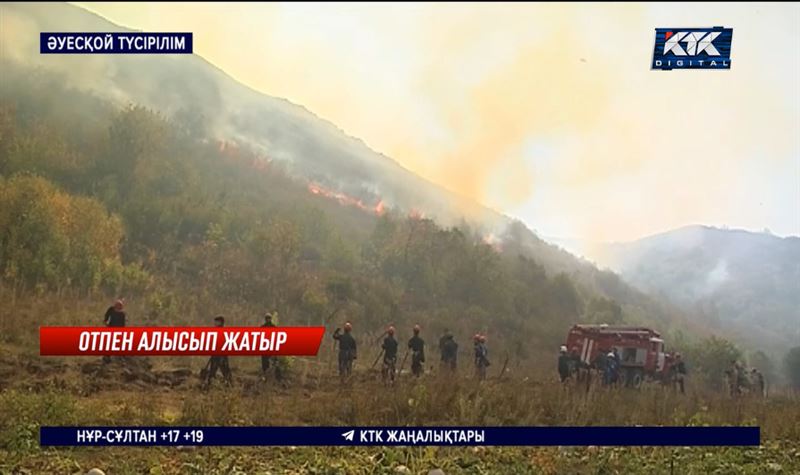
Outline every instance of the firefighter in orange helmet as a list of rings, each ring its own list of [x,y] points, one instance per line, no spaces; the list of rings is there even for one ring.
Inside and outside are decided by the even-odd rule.
[[[344,334],[340,328],[336,328],[332,337],[339,342],[338,364],[339,374],[342,379],[349,377],[352,372],[353,361],[357,358],[357,345],[355,340],[351,333],[352,329],[352,325],[349,321],[344,324]]]

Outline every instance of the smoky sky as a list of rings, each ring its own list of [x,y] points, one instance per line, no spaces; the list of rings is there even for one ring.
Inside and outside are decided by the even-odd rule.
[[[267,4],[138,5],[89,3],[85,6],[125,26],[150,31],[194,31],[196,52],[252,88],[300,104],[426,179],[523,220],[542,234],[603,241],[628,240],[688,224],[724,225],[785,235],[800,234],[800,78],[800,6],[752,4],[595,4],[587,5],[511,4],[353,5]],[[731,26],[734,31],[731,71],[649,71],[655,27],[686,26]]]

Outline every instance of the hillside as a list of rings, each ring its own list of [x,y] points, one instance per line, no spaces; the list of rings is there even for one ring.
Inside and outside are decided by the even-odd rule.
[[[733,229],[722,229],[705,226],[688,226],[631,242],[591,246],[587,248],[587,255],[600,264],[621,273],[624,279],[646,292],[664,297],[686,309],[731,329],[739,339],[753,344],[783,348],[795,345],[800,341],[800,237],[781,238],[767,233],[757,233]]]
[[[432,326],[496,327],[520,349],[531,338],[554,347],[568,326],[579,320],[644,323],[666,332],[679,328],[692,335],[708,334],[705,324],[628,286],[623,280],[542,241],[526,226],[429,183],[299,106],[250,90],[197,56],[39,56],[38,31],[115,31],[120,27],[70,4],[3,4],[2,88],[4,139],[2,175],[7,178],[32,172],[51,183],[14,182],[12,187],[91,197],[121,221],[119,255],[102,254],[124,268],[111,280],[95,265],[83,288],[145,293],[175,313],[193,314],[204,306],[235,305],[251,313],[275,305],[300,322],[317,321],[337,306],[338,294],[329,292],[332,281],[344,280],[351,317],[369,319],[373,331],[390,321],[420,319],[439,322]],[[16,267],[9,275],[17,285],[62,287],[66,281],[81,280],[63,271],[60,283],[44,263],[25,278]],[[182,301],[173,295],[180,292],[199,293],[204,305]],[[127,285],[124,276],[139,275],[131,269],[142,270],[148,285]]]
[[[361,140],[348,136],[333,124],[318,117],[301,106],[257,92],[241,84],[199,56],[117,55],[82,56],[72,55],[42,57],[38,53],[38,31],[127,31],[94,14],[67,4],[12,4],[3,5],[4,59],[11,59],[61,72],[65,81],[73,87],[93,93],[120,106],[133,103],[157,110],[167,117],[181,121],[198,136],[210,137],[236,147],[247,147],[261,154],[265,159],[284,162],[291,173],[299,178],[345,194],[372,206],[380,202],[408,211],[421,210],[445,224],[457,224],[463,217],[486,226],[488,232],[499,232],[509,220],[500,214],[445,190],[408,171],[393,160],[368,148]]]

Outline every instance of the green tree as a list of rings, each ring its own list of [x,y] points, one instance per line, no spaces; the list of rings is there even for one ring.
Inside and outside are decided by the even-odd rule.
[[[724,373],[732,361],[741,359],[742,353],[738,347],[728,340],[712,336],[691,345],[684,349],[684,359],[696,375],[703,379],[715,387],[722,388],[724,383]]]
[[[623,314],[621,306],[613,300],[602,297],[592,297],[586,307],[585,317],[586,321],[593,323],[619,324],[623,322]]]
[[[119,248],[123,235],[122,223],[116,215],[110,214],[100,203],[90,198],[72,196],[60,190],[44,178],[32,176],[16,176],[0,182],[0,228],[3,232],[0,242],[0,271],[6,280],[29,286],[43,285],[55,289],[72,286],[85,290],[97,289],[109,271],[120,264]]]

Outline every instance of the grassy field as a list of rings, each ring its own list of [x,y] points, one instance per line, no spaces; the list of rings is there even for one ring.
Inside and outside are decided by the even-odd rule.
[[[686,396],[652,385],[634,390],[559,385],[548,359],[540,366],[513,361],[501,380],[496,366],[487,381],[480,384],[470,376],[466,357],[457,378],[438,377],[435,369],[418,381],[404,374],[393,388],[381,384],[377,371],[368,369],[377,352],[365,346],[353,380],[343,387],[335,376],[330,344],[327,339],[318,358],[293,358],[285,384],[259,381],[259,358],[231,358],[235,383],[230,391],[214,385],[209,392],[200,391],[197,374],[206,360],[199,358],[134,358],[103,365],[98,358],[43,358],[38,355],[37,328],[39,324],[92,324],[77,317],[92,314],[86,302],[65,308],[50,301],[44,308],[21,301],[0,316],[3,341],[0,345],[0,473],[85,473],[95,466],[109,474],[172,473],[317,473],[321,474],[424,473],[437,468],[447,473],[502,474],[516,473],[571,474],[707,474],[800,474],[800,399],[797,394],[776,392],[767,399],[752,396],[735,399],[697,385],[690,378]],[[39,425],[518,425],[627,426],[638,425],[760,425],[763,445],[751,448],[546,447],[526,448],[403,447],[387,448],[269,448],[39,448],[38,435]]]
[[[692,387],[686,397],[651,386],[638,391],[595,388],[562,387],[551,380],[495,378],[480,384],[468,378],[445,379],[430,375],[417,382],[405,376],[394,388],[379,383],[377,373],[364,370],[348,385],[342,387],[336,378],[323,372],[327,366],[310,360],[295,360],[287,386],[258,381],[255,358],[237,358],[234,389],[197,390],[198,378],[181,368],[171,368],[169,360],[101,365],[96,358],[65,360],[39,358],[5,345],[0,363],[3,386],[0,396],[0,470],[4,473],[83,473],[96,466],[110,473],[405,473],[425,473],[434,468],[453,473],[800,473],[800,403],[796,397],[784,393],[765,400],[753,397],[736,400]],[[749,448],[366,448],[39,448],[37,438],[39,425],[458,425],[759,425],[762,429],[762,447]]]

